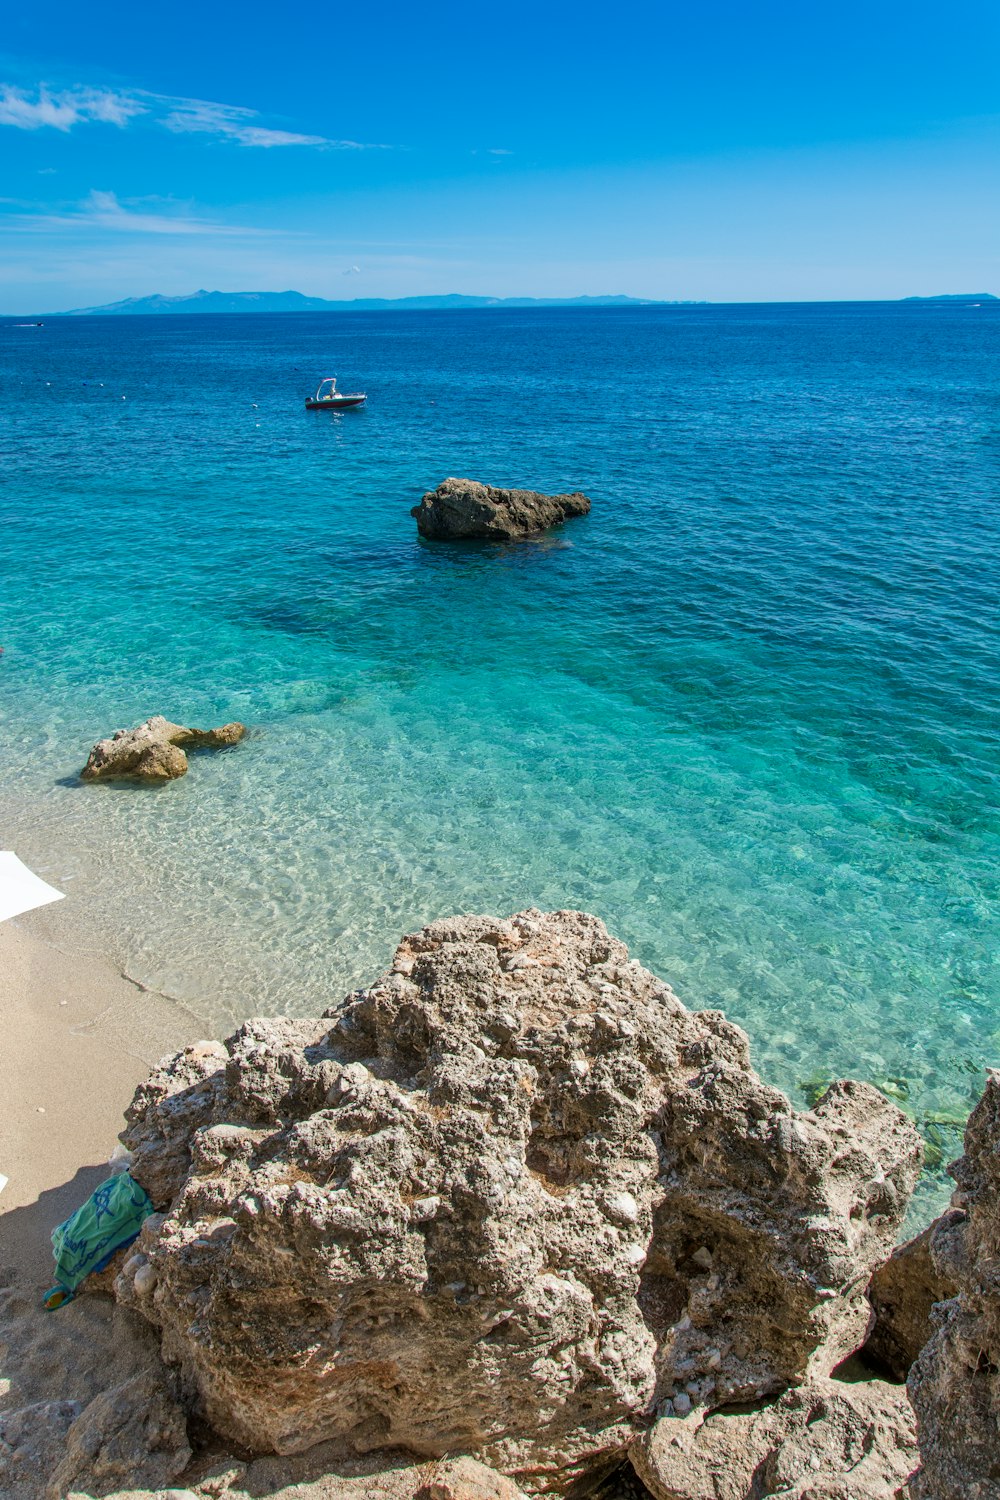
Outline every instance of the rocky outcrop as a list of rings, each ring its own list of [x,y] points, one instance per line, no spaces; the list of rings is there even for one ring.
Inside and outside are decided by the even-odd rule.
[[[66,1436],[84,1408],[79,1400],[48,1400],[0,1413],[0,1495],[5,1500],[37,1500],[46,1494],[48,1479],[58,1465],[64,1452]]]
[[[524,1500],[524,1493],[508,1479],[467,1456],[432,1464],[417,1472],[416,1482],[411,1489],[415,1500]]]
[[[158,1368],[153,1368],[94,1398],[67,1431],[62,1459],[49,1480],[45,1500],[60,1500],[69,1493],[81,1491],[90,1496],[104,1495],[124,1487],[160,1489],[183,1470],[192,1453],[187,1441],[186,1418]]]
[[[478,539],[505,541],[541,532],[569,518],[588,514],[592,504],[584,494],[576,493],[551,496],[531,491],[495,488],[470,479],[448,478],[434,491],[426,493],[419,504],[411,509],[421,535],[430,539]]]
[[[528,1500],[523,1491],[513,1482],[471,1458],[465,1457],[415,1464],[395,1458],[376,1468],[370,1463],[341,1464],[331,1459],[322,1447],[302,1460],[223,1461],[199,1477],[200,1464],[176,1482],[179,1487],[187,1479],[189,1486],[155,1491],[164,1500],[260,1500],[264,1495],[270,1500]],[[155,1500],[147,1489],[139,1493],[132,1489],[109,1496],[107,1500]],[[88,1500],[88,1496],[72,1496],[68,1500]]]
[[[238,743],[246,733],[245,725],[235,722],[210,730],[199,730],[174,724],[160,716],[154,716],[132,730],[119,730],[112,736],[98,742],[93,748],[81,775],[84,781],[124,779],[159,782],[186,775],[188,764],[185,748],[223,748]]]
[[[49,1401],[0,1416],[0,1493],[8,1500],[62,1500],[70,1494],[105,1496],[126,1488],[160,1489],[182,1471],[190,1458],[185,1416],[159,1367],[153,1367],[96,1396],[86,1405],[78,1401]]]
[[[870,1086],[837,1083],[805,1114],[752,1072],[746,1035],[715,1012],[692,1014],[589,915],[527,911],[506,921],[474,916],[437,922],[402,941],[389,972],[318,1021],[250,1021],[224,1044],[187,1050],[155,1071],[135,1095],[124,1139],[135,1154],[132,1170],[162,1212],[149,1221],[116,1284],[117,1295],[162,1331],[162,1348],[216,1430],[255,1451],[297,1452],[323,1440],[350,1454],[395,1446],[426,1456],[471,1452],[534,1491],[566,1489],[586,1468],[624,1447],[657,1409],[675,1414],[761,1399],[828,1369],[863,1342],[871,1316],[863,1287],[890,1249],[919,1165],[919,1137],[900,1111]]]
[[[949,1169],[958,1186],[948,1233],[931,1235],[930,1250],[937,1274],[955,1284],[958,1295],[934,1308],[935,1332],[911,1370],[908,1387],[918,1420],[921,1467],[911,1489],[916,1500],[997,1500],[1000,1495],[1000,1072],[991,1072],[984,1094],[968,1120],[964,1155]]]
[[[868,1289],[868,1296],[875,1314],[875,1323],[865,1346],[865,1357],[901,1382],[905,1381],[912,1365],[933,1333],[932,1310],[935,1304],[953,1297],[957,1289],[953,1279],[941,1269],[950,1258],[946,1242],[964,1220],[964,1214],[952,1212],[944,1215],[917,1236],[895,1249],[889,1259],[876,1269]]]
[[[817,1377],[754,1409],[693,1413],[682,1420],[662,1420],[631,1447],[632,1466],[657,1500],[763,1500],[767,1497],[803,1500],[902,1500],[907,1479],[917,1464],[914,1416],[903,1388],[879,1381],[852,1383]]]

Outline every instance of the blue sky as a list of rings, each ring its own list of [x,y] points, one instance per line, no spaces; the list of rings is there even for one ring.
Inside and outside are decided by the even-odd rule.
[[[622,292],[638,296],[735,300],[890,297],[950,290],[1000,290],[1000,6],[961,0],[949,9],[922,0],[815,7],[778,3],[634,4],[628,7],[512,1],[503,6],[365,4],[285,8],[259,4],[55,4],[8,9],[0,45],[0,312],[46,311],[156,292],[290,288],[333,298],[454,292],[552,296]]]

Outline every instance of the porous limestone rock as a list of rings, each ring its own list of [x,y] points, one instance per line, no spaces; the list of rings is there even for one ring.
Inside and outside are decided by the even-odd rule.
[[[119,1389],[113,1407],[123,1413],[128,1393],[132,1392],[131,1434],[122,1456],[134,1455],[137,1472],[158,1480],[167,1470],[147,1467],[145,1409],[168,1378],[159,1356],[159,1337],[147,1322],[115,1304],[107,1295],[90,1295],[96,1278],[87,1278],[75,1300],[55,1313],[44,1310],[40,1302],[46,1259],[39,1244],[37,1258],[23,1276],[11,1265],[0,1267],[0,1439],[0,1495],[5,1500],[48,1500],[55,1474],[71,1450],[83,1461],[64,1492],[103,1495],[128,1478],[106,1469],[102,1488],[85,1453],[96,1435],[93,1451],[105,1465],[117,1440],[106,1422],[96,1420],[104,1405],[93,1404],[111,1390]],[[184,1443],[185,1415],[171,1408],[178,1438],[175,1455]],[[5,1219],[0,1209],[0,1262],[9,1248]],[[158,1370],[159,1382],[147,1384],[147,1377]]]
[[[435,1463],[417,1471],[414,1477],[416,1481],[412,1491],[414,1500],[524,1500],[524,1493],[510,1480],[468,1456]]]
[[[634,1443],[630,1451],[633,1468],[657,1500],[818,1500],[900,1500],[917,1461],[914,1415],[902,1387],[879,1380],[852,1383],[816,1376],[774,1400],[749,1410],[694,1412],[682,1419],[664,1418]]]
[[[933,1310],[937,1329],[910,1371],[908,1390],[917,1414],[921,1467],[911,1487],[915,1500],[1000,1500],[1000,1072],[991,1072],[983,1096],[971,1114],[965,1134],[964,1155],[948,1169],[958,1185],[952,1206],[962,1218],[952,1222],[948,1234],[931,1236],[931,1252],[938,1274],[954,1281],[958,1295]]]
[[[416,1464],[396,1456],[375,1468],[371,1461],[336,1462],[324,1445],[299,1458],[259,1459],[249,1462],[222,1460],[199,1478],[196,1465],[184,1476],[190,1486],[156,1490],[157,1500],[256,1500],[265,1495],[270,1500],[528,1500],[524,1492],[510,1480],[468,1456]],[[154,1500],[149,1490],[118,1490],[106,1500]]]
[[[951,1277],[939,1268],[948,1263],[945,1241],[964,1220],[964,1214],[951,1212],[942,1216],[918,1235],[895,1249],[889,1259],[876,1269],[868,1289],[868,1296],[875,1314],[875,1323],[865,1346],[865,1357],[885,1369],[897,1380],[905,1381],[912,1365],[934,1332],[931,1316],[933,1306],[954,1296],[957,1289]],[[932,1243],[937,1245],[936,1254],[932,1252]]]
[[[319,1020],[251,1020],[224,1044],[183,1051],[137,1089],[124,1139],[135,1155],[131,1169],[163,1214],[148,1221],[115,1291],[162,1330],[162,1352],[199,1394],[200,1409],[219,1432],[255,1451],[297,1452],[325,1439],[355,1453],[397,1446],[427,1456],[472,1452],[532,1490],[563,1489],[603,1455],[618,1451],[665,1401],[702,1407],[759,1399],[805,1378],[811,1361],[827,1370],[864,1341],[871,1315],[864,1291],[874,1265],[888,1254],[919,1166],[919,1136],[899,1110],[866,1084],[835,1083],[812,1111],[800,1113],[752,1072],[746,1035],[716,1012],[691,1013],[591,915],[526,911],[510,919],[462,917],[439,921],[401,941],[390,971]]]
[[[94,1496],[105,1495],[127,1484],[134,1488],[160,1489],[183,1470],[191,1455],[184,1412],[175,1399],[161,1368],[155,1365],[93,1399],[66,1432],[62,1459],[51,1475],[44,1493],[47,1500],[57,1500],[78,1490]]]
[[[72,1492],[101,1497],[124,1487],[160,1489],[182,1471],[192,1454],[187,1441],[185,1414],[170,1390],[161,1367],[153,1366],[83,1404],[75,1400],[49,1401],[0,1415],[0,1494],[7,1500],[61,1500]]]
[[[0,1413],[0,1495],[5,1500],[37,1500],[46,1493],[47,1479],[62,1458],[67,1433],[84,1408],[78,1400],[48,1400]]]
[[[246,733],[245,725],[235,722],[210,730],[199,730],[174,724],[160,716],[154,716],[135,728],[119,731],[95,744],[80,777],[85,781],[127,779],[157,782],[177,778],[186,774],[188,763],[183,746],[191,748],[222,748],[237,743]]]
[[[470,479],[448,478],[434,491],[425,493],[420,503],[411,510],[421,535],[430,539],[483,539],[502,541],[538,533],[569,518],[590,513],[591,501],[580,492],[551,496],[532,491],[496,488]]]

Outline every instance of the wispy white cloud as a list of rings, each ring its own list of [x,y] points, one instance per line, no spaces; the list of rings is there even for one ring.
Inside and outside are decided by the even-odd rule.
[[[170,204],[166,212],[151,212],[143,207],[121,202],[113,192],[93,189],[86,199],[71,210],[59,213],[38,212],[8,215],[4,221],[7,226],[22,231],[65,229],[79,230],[89,228],[138,235],[182,235],[239,236],[266,235],[270,231],[206,220]]]
[[[155,213],[140,211],[122,204],[113,192],[93,190],[85,202],[80,216],[99,227],[129,233],[180,234],[244,234],[256,232],[240,226],[230,226],[203,219],[187,213]]]
[[[0,123],[24,130],[33,130],[48,127],[67,132],[82,122],[99,122],[123,127],[134,117],[147,112],[147,106],[135,95],[108,89],[80,88],[51,92],[43,84],[34,94],[10,85],[0,85]]]
[[[33,92],[0,83],[0,124],[30,131],[48,127],[67,133],[80,123],[104,123],[123,128],[138,116],[175,134],[198,134],[248,147],[268,148],[296,146],[345,150],[387,149],[359,142],[269,127],[257,110],[209,101],[158,95],[139,90],[126,91],[78,87],[55,92],[43,85]]]
[[[259,124],[259,114],[253,110],[206,101],[163,98],[159,102],[168,109],[161,123],[171,132],[181,134],[204,134],[235,141],[241,145],[267,147],[298,145],[307,146],[351,145],[355,143],[330,142],[325,137],[267,128]]]
[[[512,150],[505,148],[488,148],[488,154],[495,156],[509,156],[513,154]]]
[[[355,264],[341,272],[342,275],[347,276],[361,274],[361,268]]]
[[[383,146],[374,146],[352,140],[336,139],[261,126],[259,112],[246,108],[199,100],[179,99],[157,96],[157,101],[168,110],[162,120],[163,125],[172,132],[205,134],[234,141],[241,145],[267,148],[296,145],[350,150],[387,149]]]

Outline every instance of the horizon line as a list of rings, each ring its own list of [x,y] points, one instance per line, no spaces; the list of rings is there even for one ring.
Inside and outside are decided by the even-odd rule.
[[[477,302],[480,307],[463,309],[486,311],[518,303],[551,305],[589,303],[678,308],[733,306],[748,306],[896,304],[902,302],[951,302],[1000,301],[998,295],[986,291],[927,294],[906,294],[894,297],[843,297],[727,299],[646,297],[620,293],[572,294],[564,296],[513,294],[504,297],[474,293],[410,293],[393,297],[375,296],[341,299],[300,292],[294,289],[239,291],[209,290],[202,288],[190,293],[170,294],[150,293],[103,304],[37,313],[0,313],[0,319],[37,319],[88,316],[163,316],[163,313],[124,312],[132,304],[150,303],[181,304],[209,297],[236,298],[299,297],[304,300],[325,303],[331,311],[372,310],[371,303],[389,307],[403,303]],[[297,308],[261,309],[259,315],[275,316],[298,313],[321,312],[324,308]],[[219,316],[249,315],[257,310],[250,306],[220,310]],[[425,307],[398,310],[444,311],[448,308]]]

